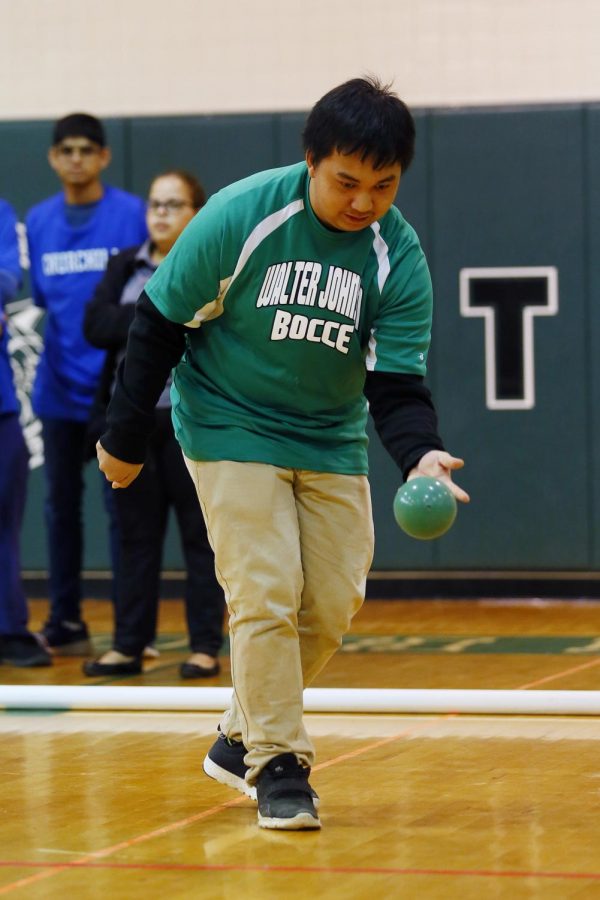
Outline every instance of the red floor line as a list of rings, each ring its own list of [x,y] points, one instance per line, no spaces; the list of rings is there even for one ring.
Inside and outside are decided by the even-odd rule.
[[[332,759],[316,765],[312,769],[312,771],[321,771],[339,763],[347,761],[391,743],[415,733],[415,731],[420,732],[436,726],[442,720],[454,718],[458,713],[437,714],[434,719],[429,719],[419,722],[412,723],[411,726],[402,731],[360,748],[337,756]]]
[[[242,796],[210,808],[199,813],[119,843],[85,855],[81,859],[66,863],[39,863],[45,870],[34,875],[0,887],[0,895],[5,895],[17,889],[54,876],[69,869],[89,865],[96,859],[111,855],[119,851],[180,829],[217,813],[227,808],[238,805],[246,800],[246,797]]]
[[[518,687],[517,690],[524,690],[565,677],[583,670],[591,668],[600,665],[600,657],[570,668],[561,672],[541,678]]]
[[[396,875],[477,877],[528,878],[592,880],[600,880],[600,872],[567,872],[557,871],[438,869],[425,868],[322,866],[250,865],[228,864],[202,864],[136,863],[74,861],[67,863],[51,863],[14,860],[16,861],[0,861],[0,867],[24,868],[39,867],[62,870],[75,868],[96,869],[177,871],[208,871],[272,872],[317,874]]]

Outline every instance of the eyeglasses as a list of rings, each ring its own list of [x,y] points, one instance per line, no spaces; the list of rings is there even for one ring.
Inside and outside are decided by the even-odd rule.
[[[177,212],[185,206],[189,206],[193,205],[185,200],[148,200],[147,206],[150,212],[158,212],[162,209],[168,213]]]
[[[65,145],[59,145],[57,149],[61,156],[66,157],[70,157],[77,153],[83,157],[89,157],[98,153],[101,148],[91,144],[81,146]]]
[[[152,200],[147,201],[147,209],[152,212],[158,212],[162,209],[167,213],[173,213],[178,211],[185,207],[189,207],[193,204],[182,200],[171,199],[166,201]]]

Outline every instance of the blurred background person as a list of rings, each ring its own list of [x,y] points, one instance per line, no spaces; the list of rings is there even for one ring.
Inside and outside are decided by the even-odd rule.
[[[19,404],[15,390],[8,350],[8,336],[5,306],[16,294],[21,282],[15,212],[6,201],[0,199],[0,482],[0,663],[22,667],[51,665],[51,657],[39,641],[28,629],[28,608],[21,578],[20,561],[20,534],[25,505],[29,457],[19,421]]]
[[[224,596],[215,576],[213,554],[208,541],[204,520],[171,423],[170,379],[156,406],[156,423],[144,469],[134,484],[127,491],[115,490],[114,497],[120,541],[113,647],[99,658],[84,663],[83,671],[88,677],[141,672],[143,652],[153,641],[156,632],[162,556],[170,506],[175,509],[187,573],[185,593],[185,605],[191,655],[179,672],[183,678],[211,677],[219,673],[218,655],[223,639]],[[147,281],[167,254],[184,228],[205,202],[204,190],[195,177],[183,170],[171,170],[156,176],[150,186],[147,212],[148,240],[111,258],[106,272],[85,312],[84,333],[90,344],[108,350],[90,425],[90,446],[95,455],[95,441],[105,428],[104,417],[114,384],[116,369],[124,355],[128,329],[134,314],[135,304]]]
[[[50,610],[41,634],[52,652],[63,654],[90,653],[88,629],[81,617],[81,571],[83,555],[83,532],[82,519],[84,446],[89,416],[105,354],[85,341],[82,330],[83,311],[104,271],[110,255],[147,237],[143,199],[102,183],[101,175],[112,160],[103,125],[97,118],[85,113],[74,113],[56,121],[47,160],[61,182],[62,191],[34,206],[27,214],[26,222],[31,268],[31,287],[35,303],[45,309],[44,346],[36,374],[32,398],[33,411],[41,419],[45,461],[44,469],[46,485],[45,518],[47,532]],[[110,522],[112,515],[112,493],[102,486]],[[111,522],[111,555],[117,552],[116,528]]]

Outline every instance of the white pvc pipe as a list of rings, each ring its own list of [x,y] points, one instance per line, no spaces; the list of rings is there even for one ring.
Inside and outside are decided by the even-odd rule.
[[[600,691],[483,690],[441,689],[371,689],[309,688],[304,691],[304,708],[306,712],[349,713],[441,713],[528,715],[600,715]],[[232,691],[231,687],[71,686],[50,685],[46,686],[0,685],[0,708],[38,710],[144,710],[222,712],[229,704]]]

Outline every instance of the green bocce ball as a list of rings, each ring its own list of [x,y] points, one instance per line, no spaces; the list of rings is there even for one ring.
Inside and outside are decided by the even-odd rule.
[[[410,480],[400,487],[394,499],[393,509],[396,522],[405,533],[414,538],[422,540],[429,540],[439,537],[448,531],[456,518],[457,510],[456,500],[448,487],[436,478],[424,476],[420,476]]]

